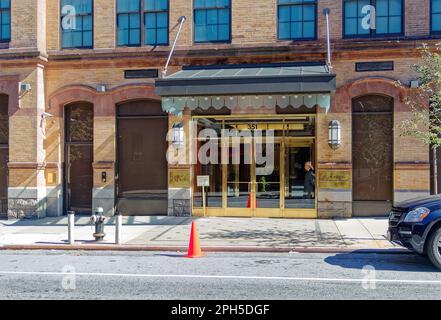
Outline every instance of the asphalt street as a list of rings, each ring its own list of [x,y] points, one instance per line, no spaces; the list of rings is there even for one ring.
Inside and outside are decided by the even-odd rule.
[[[202,299],[390,299],[441,299],[441,273],[424,258],[413,254],[383,254],[361,253],[325,254],[286,253],[281,254],[245,253],[211,253],[200,259],[186,259],[179,253],[155,252],[80,252],[36,251],[0,251],[0,299]]]

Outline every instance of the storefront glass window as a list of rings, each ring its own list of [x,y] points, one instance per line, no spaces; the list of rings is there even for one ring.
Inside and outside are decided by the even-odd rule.
[[[227,208],[251,208],[251,203],[252,182],[251,177],[251,164],[245,159],[250,159],[252,151],[252,145],[242,140],[239,145],[229,147],[229,156],[227,168]]]
[[[209,176],[210,186],[206,188],[206,208],[222,209],[225,215],[245,215],[268,214],[263,210],[268,209],[276,215],[284,210],[299,209],[315,209],[316,187],[314,166],[315,162],[315,116],[276,117],[265,119],[250,119],[245,117],[217,116],[209,117],[195,116],[194,120],[197,124],[198,139],[197,137],[198,162],[194,167],[194,182],[193,207],[202,208],[202,188],[196,185],[197,176],[202,175]],[[217,163],[209,163],[200,159],[201,153],[207,155],[207,150],[211,150],[209,156],[215,153],[214,159]],[[199,136],[206,129],[211,129],[213,138],[209,139]],[[206,144],[211,139],[211,148]]]
[[[280,164],[280,143],[276,143],[268,150],[266,144],[256,144],[256,152],[261,152],[265,156],[269,155],[269,153],[273,153],[273,164],[266,170],[263,168],[267,165],[256,163],[256,169],[260,168],[263,170],[256,170],[256,208],[280,208],[280,192],[281,178],[280,171],[281,173]]]
[[[194,139],[197,146],[198,155],[197,156],[198,161],[194,169],[195,177],[200,176],[209,176],[210,186],[205,188],[206,206],[213,208],[222,208],[222,186],[223,188],[221,153],[221,136],[222,122],[214,119],[201,119],[196,123],[198,136]],[[193,199],[195,207],[202,207],[202,195],[203,197],[202,187],[197,186],[197,182],[195,178],[194,185],[194,195]]]
[[[315,208],[315,174],[313,166],[313,151],[311,147],[303,147],[287,146],[285,149],[285,208]]]

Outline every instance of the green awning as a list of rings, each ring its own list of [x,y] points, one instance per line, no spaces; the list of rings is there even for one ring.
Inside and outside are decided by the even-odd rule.
[[[209,66],[201,67],[186,67],[172,75],[156,81],[156,94],[163,98],[163,109],[171,113],[180,113],[185,106],[193,110],[197,108],[207,109],[213,107],[217,109],[224,107],[232,108],[261,107],[273,108],[277,106],[282,107],[292,106],[296,108],[303,106],[311,108],[317,105],[328,110],[330,106],[330,93],[336,90],[336,76],[330,73],[326,65],[316,63],[305,65],[291,63],[289,64]]]

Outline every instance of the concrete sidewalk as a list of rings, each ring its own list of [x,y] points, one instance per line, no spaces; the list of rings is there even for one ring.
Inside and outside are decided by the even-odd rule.
[[[123,245],[136,247],[175,248],[185,248],[188,244],[191,221],[196,220],[201,241],[203,247],[232,249],[237,248],[272,249],[288,250],[294,248],[320,248],[338,250],[377,249],[392,249],[397,247],[386,239],[387,223],[387,218],[360,218],[329,220],[308,220],[253,218],[192,218],[170,217],[125,217],[123,223]],[[36,220],[0,221],[0,246],[54,247],[67,246],[67,217]],[[77,217],[75,230],[76,248],[98,245],[107,249],[114,243],[115,235],[114,218],[108,218],[105,228],[106,236],[104,241],[96,243],[92,235],[93,229],[87,217]]]

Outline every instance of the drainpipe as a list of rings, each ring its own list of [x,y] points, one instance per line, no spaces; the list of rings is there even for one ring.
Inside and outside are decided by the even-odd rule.
[[[326,18],[326,22],[327,38],[327,64],[329,73],[331,73],[332,68],[332,58],[331,49],[330,30],[330,22],[329,18],[330,10],[329,8],[325,8],[323,12]]]
[[[181,32],[182,28],[183,25],[187,18],[185,16],[181,16],[178,20],[178,23],[180,23],[176,37],[173,44],[170,52],[165,66],[163,72],[163,78],[165,78],[167,74],[168,67],[175,49],[176,44]]]

